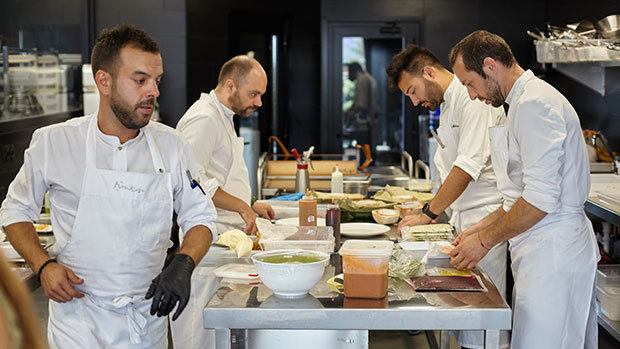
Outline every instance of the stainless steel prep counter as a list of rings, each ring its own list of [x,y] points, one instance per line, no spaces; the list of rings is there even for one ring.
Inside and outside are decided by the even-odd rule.
[[[485,330],[486,348],[499,348],[499,331],[511,329],[511,310],[487,276],[478,270],[489,292],[471,293],[458,292],[450,293],[415,293],[412,288],[403,282],[395,288],[400,291],[389,294],[387,299],[379,300],[350,299],[329,289],[325,281],[332,276],[341,273],[341,260],[339,255],[333,254],[329,264],[326,268],[322,280],[310,291],[310,295],[302,299],[292,300],[276,298],[270,289],[263,285],[253,285],[225,279],[220,280],[216,291],[203,311],[204,328],[215,328],[217,348],[231,348],[231,329],[326,330],[358,330],[366,332],[365,341],[367,341],[367,330],[441,330],[441,348],[449,348],[449,337],[446,330],[457,329],[474,329]],[[212,258],[208,264],[201,263],[202,267],[213,267],[229,263],[251,263],[249,258],[237,259],[233,254],[222,251],[217,258]],[[436,259],[429,262],[431,266],[449,266],[449,259]],[[243,334],[249,331],[234,331]]]

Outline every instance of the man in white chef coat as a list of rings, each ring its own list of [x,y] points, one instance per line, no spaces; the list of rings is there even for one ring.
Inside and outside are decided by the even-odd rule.
[[[505,117],[504,109],[489,106],[479,101],[470,100],[466,89],[451,72],[447,70],[429,49],[411,44],[393,58],[386,70],[391,88],[401,90],[415,106],[421,105],[431,110],[440,108],[439,145],[434,159],[442,184],[433,200],[424,206],[423,213],[405,216],[399,224],[399,228],[434,223],[438,215],[449,207],[453,208],[450,222],[458,232],[463,231],[497,209],[501,205],[502,197],[496,186],[495,176],[491,164],[488,133],[488,128],[503,124]],[[506,242],[495,246],[480,263],[504,297],[506,290],[506,265],[507,253]],[[460,345],[469,348],[482,348],[484,344],[484,331],[458,331],[455,335]],[[508,346],[508,334],[502,332],[502,347]]]
[[[200,169],[200,176],[203,180],[208,194],[213,196],[218,215],[216,223],[217,230],[220,234],[232,229],[245,229],[246,233],[256,232],[255,220],[257,216],[269,219],[275,218],[274,212],[270,205],[258,202],[251,205],[251,190],[248,171],[244,161],[244,139],[236,134],[233,122],[233,115],[248,117],[262,105],[261,97],[267,90],[267,75],[258,61],[246,55],[241,55],[232,58],[223,65],[220,71],[216,88],[208,93],[203,93],[200,97],[187,111],[179,121],[177,128],[185,137],[190,145]],[[183,348],[207,348],[213,345],[213,331],[203,329],[202,311],[214,291],[215,284],[207,282],[211,274],[207,268],[199,267],[192,277],[192,295],[188,309],[177,322],[172,324],[172,333],[175,346]]]
[[[500,36],[482,30],[471,33],[451,49],[450,63],[461,83],[467,87],[471,99],[478,99],[497,107],[507,103],[508,111],[505,125],[490,129],[491,155],[498,186],[503,195],[503,206],[456,238],[451,263],[461,269],[470,269],[497,244],[509,240],[514,279],[512,348],[597,348],[597,328],[594,298],[595,275],[597,262],[600,257],[591,224],[584,213],[584,206],[590,187],[589,163],[578,116],[568,101],[552,86],[520,67],[506,42]]]
[[[189,177],[196,175],[189,145],[174,129],[149,121],[159,93],[158,87],[164,71],[158,45],[147,33],[132,26],[122,25],[101,32],[93,49],[91,60],[94,76],[100,95],[100,104],[97,113],[36,130],[25,154],[24,164],[9,188],[7,197],[0,210],[0,222],[13,246],[39,276],[43,290],[49,298],[48,340],[51,348],[167,348],[167,315],[177,306],[174,319],[181,313],[189,298],[191,272],[210,247],[216,214],[210,199],[192,187]],[[46,191],[50,193],[51,217],[56,242],[48,253],[41,248],[32,222],[38,218]],[[169,265],[163,269],[172,221],[173,211],[177,211],[179,224],[186,233],[184,243]]]

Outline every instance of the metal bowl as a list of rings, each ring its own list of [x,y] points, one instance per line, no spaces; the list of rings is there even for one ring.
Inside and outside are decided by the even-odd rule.
[[[603,38],[612,39],[620,38],[620,15],[610,15],[598,21],[595,25],[597,31]]]

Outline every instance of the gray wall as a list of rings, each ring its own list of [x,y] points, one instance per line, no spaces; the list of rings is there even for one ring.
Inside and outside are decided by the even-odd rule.
[[[288,145],[304,148],[320,139],[319,107],[320,65],[320,34],[319,1],[300,1],[278,0],[261,2],[247,0],[207,1],[187,0],[188,47],[188,92],[187,101],[189,105],[199,97],[201,92],[209,92],[217,83],[217,76],[223,63],[233,56],[247,53],[234,48],[237,44],[236,31],[250,27],[256,28],[256,32],[264,32],[266,27],[279,25],[287,44],[284,50],[281,72],[282,78],[280,88],[282,104],[277,106],[279,118],[277,135]],[[259,119],[261,134],[261,150],[266,150],[266,139],[272,134],[269,110],[267,105],[259,110]],[[263,103],[270,98],[268,92],[263,98]],[[280,23],[270,23],[270,18]],[[268,91],[273,82],[269,80]]]
[[[174,127],[186,109],[187,89],[187,61],[186,0],[101,0],[96,2],[96,26],[97,34],[103,29],[119,24],[132,24],[145,30],[157,40],[160,46],[164,67],[164,75],[160,88],[161,95],[158,100],[160,107],[160,114],[163,122]]]

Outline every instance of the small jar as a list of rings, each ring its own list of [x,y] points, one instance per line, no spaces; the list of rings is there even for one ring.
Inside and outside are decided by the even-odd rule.
[[[340,232],[341,216],[341,211],[338,205],[332,205],[327,205],[326,214],[326,226],[331,226],[333,229],[334,239],[335,237],[334,251],[337,251],[339,249],[341,236]]]
[[[304,196],[299,202],[299,226],[317,226],[317,200],[309,196]]]

